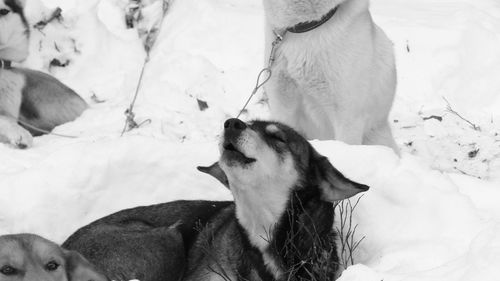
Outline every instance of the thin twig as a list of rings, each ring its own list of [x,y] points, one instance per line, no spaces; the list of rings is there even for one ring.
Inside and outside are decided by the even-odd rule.
[[[162,7],[162,15],[158,24],[158,29],[154,26],[149,30],[148,30],[144,46],[146,52],[146,56],[142,67],[138,82],[133,99],[129,107],[125,112],[126,117],[126,121],[124,127],[122,131],[121,136],[123,136],[125,132],[137,128],[146,123],[150,123],[152,120],[148,119],[143,122],[139,124],[135,121],[135,114],[133,111],[142,83],[143,78],[145,70],[147,65],[150,60],[150,53],[153,48],[164,21],[165,16],[169,6],[168,1],[163,0]]]
[[[135,120],[135,115],[133,111],[142,83],[145,70],[146,66],[149,61],[149,53],[147,53],[147,55],[143,64],[139,78],[138,83],[136,87],[135,93],[131,103],[129,107],[125,112],[126,118],[126,122],[122,131],[121,136],[123,136],[125,132],[139,127],[139,126]]]
[[[451,113],[455,115],[464,121],[468,123],[471,127],[473,129],[477,131],[481,131],[481,128],[475,124],[465,118],[452,108],[451,105],[448,100],[444,97],[442,97],[445,102],[447,103],[447,107],[446,110]]]
[[[335,206],[335,209],[339,211],[340,215],[340,227],[337,227],[336,229],[338,233],[340,241],[340,264],[346,269],[349,265],[354,265],[354,254],[361,242],[365,240],[365,236],[358,240],[356,240],[356,234],[358,226],[357,224],[354,224],[353,218],[353,214],[363,196],[361,196],[355,201],[354,205],[349,199],[338,202]]]

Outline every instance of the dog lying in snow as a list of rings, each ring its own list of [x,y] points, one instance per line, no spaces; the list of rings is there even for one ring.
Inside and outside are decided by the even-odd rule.
[[[326,157],[322,156],[300,135],[288,126],[274,122],[254,121],[246,124],[238,119],[230,119],[225,122],[220,147],[221,155],[219,161],[209,167],[199,167],[200,170],[213,176],[231,190],[235,201],[179,201],[124,210],[108,216],[78,230],[62,246],[79,251],[112,279],[121,280],[137,278],[143,281],[164,280],[182,280],[186,281],[205,280],[333,280],[338,268],[338,260],[335,243],[333,203],[367,190],[367,186],[351,181],[333,167]]]
[[[194,242],[192,240],[195,235],[194,223],[198,216],[202,219],[210,214],[210,205],[203,205],[207,214],[200,214],[200,208],[195,203],[185,205],[181,201],[166,204],[128,209],[100,219],[78,230],[65,241],[62,246],[68,249],[76,250],[83,255],[112,280],[121,281],[136,280],[145,281],[178,281],[182,276],[185,266],[185,244]],[[180,219],[185,220],[185,224],[177,226]],[[193,212],[190,217],[189,212]]]
[[[23,13],[24,0],[0,0],[0,142],[8,143],[20,148],[26,148],[32,145],[32,135],[37,136],[51,130],[57,126],[75,119],[87,108],[87,104],[72,90],[50,75],[37,71],[12,67],[11,62],[18,62],[24,60],[28,56],[29,40],[29,27]]]
[[[272,116],[302,132],[308,139],[336,139],[351,144],[371,144],[388,146],[398,151],[388,123],[388,116],[395,95],[396,81],[395,62],[392,43],[383,32],[372,20],[369,10],[369,0],[263,0],[266,18],[266,58],[270,55],[272,42],[276,39],[275,33],[284,34],[284,39],[277,49],[271,77],[265,88]]]
[[[86,260],[78,252],[64,250],[54,243],[36,235],[30,234],[20,234],[16,235],[10,235],[0,236],[0,281],[8,281],[12,280],[27,281],[38,281],[42,280],[47,281],[104,281],[108,280],[105,276],[100,273]]]

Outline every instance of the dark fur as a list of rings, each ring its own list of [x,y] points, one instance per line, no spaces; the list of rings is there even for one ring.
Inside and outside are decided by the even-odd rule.
[[[63,244],[65,248],[79,251],[105,273],[110,278],[114,280],[122,280],[139,279],[143,281],[154,281],[158,280],[169,281],[178,280],[183,275],[186,265],[185,258],[198,236],[198,226],[206,224],[212,217],[223,209],[232,204],[231,202],[189,201],[176,201],[174,202],[124,210],[98,220],[80,229],[68,238]]]
[[[55,78],[50,75],[39,71],[21,68],[13,68],[12,71],[25,75],[25,84],[22,90],[22,99],[19,119],[31,125],[46,131],[51,131],[57,126],[72,121],[82,113],[87,108],[87,104],[78,94]],[[21,125],[24,127],[34,136],[38,136],[43,134],[43,132]],[[61,105],[57,108],[51,108],[55,105]],[[41,108],[48,108],[42,112]]]
[[[274,239],[272,242],[272,253],[274,257],[280,264],[282,268],[288,269],[288,276],[291,276],[291,280],[334,280],[337,271],[339,267],[339,261],[336,250],[335,242],[336,234],[332,229],[334,216],[333,209],[333,204],[319,200],[319,189],[311,191],[304,190],[293,194],[286,212],[280,221],[276,230]]]
[[[198,266],[206,259],[213,261],[225,261],[228,257],[237,262],[233,267],[245,281],[256,274],[262,276],[264,280],[273,280],[263,264],[262,256],[259,251],[252,246],[246,237],[245,232],[237,222],[234,211],[234,203],[229,201],[175,201],[173,202],[124,210],[98,220],[85,227],[80,229],[72,235],[63,243],[63,247],[80,252],[106,274],[112,280],[123,280],[138,279],[142,281],[153,281],[160,280],[164,281],[177,280],[184,275],[188,276],[197,270]],[[218,247],[223,240],[231,243]],[[223,270],[216,267],[212,269],[218,272]],[[150,235],[153,230],[158,235]],[[245,245],[239,248],[235,245]]]
[[[262,252],[251,243],[245,228],[236,217],[234,202],[190,201],[176,201],[168,203],[124,210],[101,219],[79,230],[66,241],[63,246],[80,252],[113,279],[124,280],[141,277],[142,281],[165,280],[183,280],[188,281],[207,280],[210,275],[225,276],[221,279],[259,281],[269,281],[276,280],[273,274],[264,263],[265,258]],[[347,186],[349,196],[368,189],[369,187],[350,181],[334,168],[324,156],[319,155],[305,139],[290,128],[278,123],[256,121],[249,124],[248,128],[258,133],[275,152],[285,158],[286,150],[293,155],[300,178],[290,193],[287,208],[269,235],[269,246],[265,253],[271,256],[283,273],[279,280],[333,280],[338,267],[333,226],[333,203],[325,200],[324,188],[334,188],[329,185]],[[230,183],[218,164],[200,169],[214,176],[223,184],[230,187]],[[239,134],[231,130],[229,124],[225,130],[225,138],[238,138]],[[268,124],[274,124],[281,129],[270,135],[265,129]],[[150,230],[161,229],[158,240],[151,239]]]

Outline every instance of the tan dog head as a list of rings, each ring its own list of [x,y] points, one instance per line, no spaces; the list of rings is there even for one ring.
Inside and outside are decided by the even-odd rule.
[[[319,20],[332,9],[347,0],[263,0],[264,8],[267,21],[274,29],[285,29],[301,23]]]
[[[23,10],[25,0],[0,0],[0,59],[19,62],[24,60],[27,58],[29,51],[29,27],[26,19],[24,15]]]
[[[0,281],[107,281],[108,279],[97,271],[94,267],[77,252],[64,250],[54,243],[36,235],[30,234],[19,234],[17,235],[10,235],[0,236]]]

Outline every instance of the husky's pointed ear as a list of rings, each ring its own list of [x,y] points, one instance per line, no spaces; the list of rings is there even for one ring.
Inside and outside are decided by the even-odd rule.
[[[321,155],[314,151],[313,164],[316,170],[316,175],[322,194],[322,199],[329,202],[333,202],[345,199],[353,196],[361,192],[367,191],[369,187],[365,185],[351,181],[335,168],[333,166],[326,157]]]
[[[220,167],[219,163],[215,161],[215,163],[208,167],[198,166],[197,169],[202,172],[210,175],[214,177],[220,182],[227,188],[229,188],[229,183],[227,177],[225,173]]]

